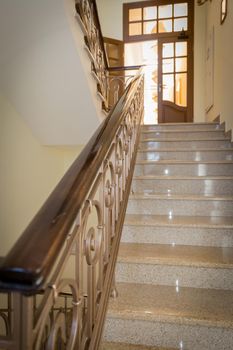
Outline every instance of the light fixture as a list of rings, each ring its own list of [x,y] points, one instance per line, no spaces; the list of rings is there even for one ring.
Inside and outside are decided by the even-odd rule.
[[[197,4],[200,6],[205,4],[208,0],[197,0]],[[211,1],[213,0],[209,0]]]

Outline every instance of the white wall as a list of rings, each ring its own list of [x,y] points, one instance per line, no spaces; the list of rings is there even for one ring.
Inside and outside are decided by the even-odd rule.
[[[233,46],[232,42],[233,24],[233,0],[228,0],[228,13],[225,22],[220,26],[220,1],[213,1],[208,4],[207,13],[207,20],[208,30],[214,26],[215,37],[214,58],[214,105],[207,115],[208,120],[212,120],[220,115],[222,122],[226,121],[226,129],[228,130],[233,128]]]
[[[206,21],[205,12],[206,12],[205,7],[198,7],[195,0],[195,19],[194,42],[194,121],[198,122],[205,121],[205,100],[205,81],[204,83],[205,75],[205,41],[206,37],[205,32],[205,25]],[[105,36],[123,40],[123,13],[122,4],[124,3],[137,2],[134,0],[97,0],[98,9],[99,13],[100,21],[104,37]]]
[[[4,97],[0,95],[0,195],[0,256],[5,255],[36,213],[67,169],[80,152],[82,146],[70,147],[65,148],[41,146],[24,121]]]
[[[70,25],[70,21],[74,21],[75,7],[75,0],[41,0],[37,1],[27,0],[13,0],[9,1],[0,1],[0,89],[25,121],[41,144],[48,145],[73,145],[86,143],[98,126],[103,117],[101,110],[101,104],[96,93],[97,89],[91,74],[91,64],[83,48],[83,35],[78,23],[76,23],[79,46],[77,48]],[[86,67],[82,66],[85,60]]]

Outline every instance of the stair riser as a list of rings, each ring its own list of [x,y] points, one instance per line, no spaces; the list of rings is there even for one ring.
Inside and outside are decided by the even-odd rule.
[[[147,132],[141,133],[140,138],[142,140],[154,138],[157,140],[165,140],[168,138],[180,139],[187,140],[194,138],[195,139],[205,140],[205,139],[209,140],[219,138],[223,138],[225,137],[225,133],[222,129],[222,131],[218,131],[214,132],[210,131],[195,132],[191,131],[179,132],[180,131],[174,132],[162,132],[158,131],[152,132]]]
[[[136,243],[163,244],[188,245],[200,246],[233,247],[233,228],[231,229],[217,228],[219,229],[205,228],[188,227],[164,226],[159,227],[157,226],[130,226],[124,225],[123,230],[121,242]]]
[[[189,149],[210,148],[222,148],[226,149],[232,147],[231,142],[226,140],[204,141],[193,141],[189,140],[191,141],[150,141],[140,142],[139,148],[140,150],[151,149],[170,149],[183,148],[184,150]]]
[[[156,199],[158,200],[150,199],[130,199],[128,203],[127,212],[128,214],[165,215],[177,216],[181,215],[196,216],[207,216],[211,214],[213,216],[232,216],[233,206],[233,201],[229,201],[215,200],[211,201],[203,200],[174,200]]]
[[[107,317],[105,324],[105,330],[104,339],[108,341],[112,341],[139,344],[143,344],[151,346],[173,347],[181,350],[180,344],[182,340],[183,345],[182,350],[232,350],[233,338],[233,334],[232,329],[228,329],[195,325],[182,325],[178,323],[158,322],[160,321],[155,322],[147,320],[133,319],[135,320]]]
[[[233,194],[233,180],[231,179],[220,180],[200,179],[183,179],[177,180],[162,178],[164,179],[143,179],[145,180],[137,179],[133,180],[132,188],[134,193],[138,192],[149,191],[154,191],[158,193],[167,193],[169,192],[173,194],[223,194],[221,195],[228,194],[228,195]]]
[[[222,289],[229,290],[233,290],[233,269],[212,268],[191,266],[182,266],[159,264],[129,263],[125,263],[118,261],[116,268],[116,282],[141,283],[172,286],[176,287],[177,280],[179,287],[206,288]]]
[[[233,164],[174,164],[158,164],[136,164],[134,175],[138,176],[143,175],[159,175],[180,176],[210,176],[233,175]]]
[[[178,160],[199,161],[208,161],[229,160],[233,160],[233,151],[229,150],[215,151],[187,151],[184,150],[180,151],[154,151],[138,152],[137,155],[137,160]]]
[[[198,124],[192,123],[194,124],[169,124],[163,125],[165,124],[155,125],[145,125],[141,126],[141,130],[148,131],[156,131],[163,130],[161,131],[170,130],[168,131],[175,130],[192,130],[190,131],[199,130],[224,130],[224,126],[218,125],[220,124],[208,123]]]

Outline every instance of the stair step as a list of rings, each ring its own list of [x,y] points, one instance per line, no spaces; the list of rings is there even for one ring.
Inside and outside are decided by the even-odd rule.
[[[106,342],[101,345],[100,350],[179,350],[178,348],[174,349],[176,348],[153,347],[141,345],[122,343],[120,343]]]
[[[147,193],[159,191],[161,193],[168,193],[175,194],[179,193],[186,194],[219,194],[223,195],[226,194],[228,195],[233,194],[233,176],[168,176],[145,175],[143,176],[134,176],[132,183],[132,188],[133,192],[149,192]]]
[[[158,284],[173,286],[181,286],[201,288],[209,288],[233,290],[233,248],[205,247],[153,244],[121,243],[116,271],[116,278],[117,282],[122,282]]]
[[[220,130],[224,130],[224,125],[220,125],[219,123],[211,122],[209,123],[168,123],[144,125],[141,126],[141,131],[160,130],[164,130],[162,131],[169,130]]]
[[[161,130],[153,131],[143,130],[140,135],[140,140],[153,138],[160,139],[173,138],[177,139],[179,138],[186,139],[193,139],[191,138],[200,139],[212,139],[217,137],[224,138],[229,138],[225,135],[225,131],[220,129],[216,130],[183,130],[178,129],[176,130]]]
[[[228,247],[233,247],[233,217],[194,216],[184,216],[146,215],[127,214],[125,220],[122,236],[122,242],[135,243],[169,244],[186,245]]]
[[[172,149],[167,149],[159,150],[155,149],[147,150],[138,150],[137,155],[137,160],[191,160],[195,161],[218,160],[233,160],[233,148],[229,149],[225,149],[215,148],[212,149],[208,148],[204,148],[196,150],[188,149],[183,149],[176,148]]]
[[[123,283],[118,283],[119,298],[110,301],[109,306],[105,329],[105,340],[110,341],[119,341],[127,343],[131,343],[144,344],[150,346],[173,347],[185,350],[232,350],[233,340],[233,291],[228,291],[192,288],[179,288],[157,285],[150,285]]]
[[[127,210],[127,214],[142,214],[163,215],[167,215],[172,218],[173,215],[206,216],[210,215],[217,216],[232,216],[233,206],[233,196],[218,196],[186,194],[182,195],[178,194],[170,194],[164,193],[160,194],[156,193],[136,193],[130,196],[128,203]]]
[[[134,174],[135,176],[148,175],[166,175],[175,176],[179,175],[190,176],[216,176],[233,175],[233,161],[227,161],[229,160],[221,161],[209,161],[203,162],[189,161],[169,160],[149,161],[145,160],[143,161],[141,160],[136,162]]]
[[[232,148],[232,143],[231,145],[230,139],[227,139],[223,138],[225,139],[205,140],[191,139],[187,140],[179,139],[153,140],[141,140],[139,145],[139,149],[142,150],[148,150],[152,148],[157,149],[174,149],[176,148],[197,150],[203,148],[216,148],[227,149]]]

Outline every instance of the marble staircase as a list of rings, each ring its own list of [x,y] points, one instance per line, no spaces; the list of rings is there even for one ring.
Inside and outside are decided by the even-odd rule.
[[[217,123],[184,124],[166,124],[141,126],[141,137],[119,254],[116,275],[118,298],[110,300],[104,335],[103,350],[215,350],[233,350],[233,146],[230,139],[225,133],[224,127]]]

